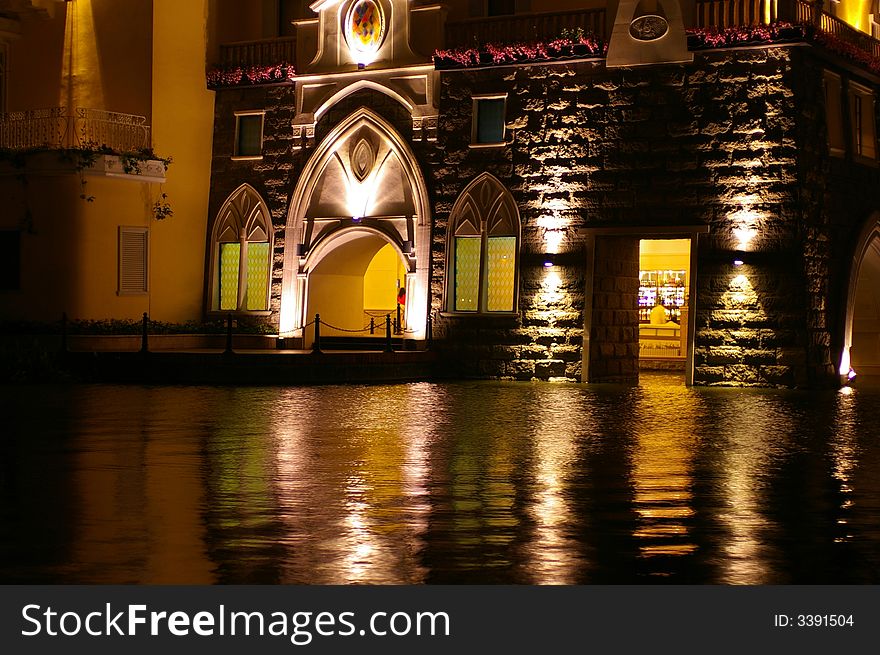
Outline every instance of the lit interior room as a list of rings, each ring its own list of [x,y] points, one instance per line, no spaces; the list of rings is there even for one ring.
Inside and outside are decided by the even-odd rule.
[[[646,239],[640,241],[639,324],[639,341],[640,369],[684,370],[687,351],[688,289],[690,277],[690,239]]]

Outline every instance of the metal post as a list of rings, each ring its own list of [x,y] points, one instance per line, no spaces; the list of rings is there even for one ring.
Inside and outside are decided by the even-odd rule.
[[[426,335],[427,347],[431,348],[433,341],[433,320],[432,315],[433,314],[429,313],[427,318]]]
[[[141,346],[140,353],[148,353],[148,314],[144,311],[142,319],[142,333]]]
[[[391,315],[387,313],[386,318],[386,337],[385,352],[393,352],[392,341],[391,319]]]
[[[61,352],[67,353],[68,349],[68,341],[67,337],[68,325],[68,318],[66,312],[63,312],[61,320]]]
[[[399,335],[402,331],[401,322],[401,307],[400,303],[397,303],[397,312],[395,328],[395,333]]]
[[[226,346],[224,354],[233,354],[233,316],[232,312],[227,314],[226,337]]]
[[[321,353],[321,342],[320,327],[321,323],[320,314],[316,314],[315,318],[314,329],[313,353]]]

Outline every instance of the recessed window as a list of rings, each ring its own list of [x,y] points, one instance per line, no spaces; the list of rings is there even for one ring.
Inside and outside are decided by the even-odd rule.
[[[0,113],[4,113],[6,110],[6,97],[7,75],[7,49],[6,44],[0,43]]]
[[[0,291],[14,291],[21,289],[21,232],[17,230],[0,230]]]
[[[457,201],[450,218],[449,257],[449,276],[447,282],[447,306],[449,311],[460,313],[510,313],[516,311],[517,273],[520,225],[518,211],[511,195],[495,177],[484,173],[468,186]]]
[[[236,114],[236,128],[235,157],[248,158],[257,158],[262,156],[263,127],[264,117],[264,113],[242,113]]]
[[[252,187],[243,184],[226,202],[220,212],[218,221],[214,229],[212,260],[214,287],[211,309],[215,311],[251,312],[268,310],[271,269],[271,218],[266,204]]]
[[[825,70],[823,82],[824,88],[827,131],[827,138],[830,154],[842,157],[845,153],[845,143],[843,121],[842,98],[842,85],[840,76]]]
[[[131,227],[119,226],[118,291],[119,295],[130,295],[143,294],[148,293],[149,230],[143,227]]]
[[[493,96],[489,97],[474,97],[473,108],[473,121],[472,144],[479,146],[491,146],[504,145],[506,110],[506,96]]]
[[[876,147],[874,98],[872,90],[850,81],[849,87],[850,121],[851,125],[853,154],[859,157],[871,159],[876,159]]]

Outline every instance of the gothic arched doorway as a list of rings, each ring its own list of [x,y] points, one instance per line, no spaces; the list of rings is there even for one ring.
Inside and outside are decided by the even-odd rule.
[[[336,327],[347,329],[363,328],[369,321],[369,311],[389,308],[367,306],[373,289],[383,299],[391,283],[406,296],[400,331],[410,340],[426,340],[430,275],[431,218],[424,179],[409,145],[389,123],[367,108],[361,108],[343,121],[322,141],[302,172],[293,195],[286,229],[280,333],[311,338],[302,328],[326,307],[326,322],[341,321]]]

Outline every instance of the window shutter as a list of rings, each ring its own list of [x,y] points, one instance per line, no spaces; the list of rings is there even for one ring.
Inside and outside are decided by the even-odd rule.
[[[148,232],[147,228],[120,227],[119,248],[119,294],[141,294],[148,292]]]

